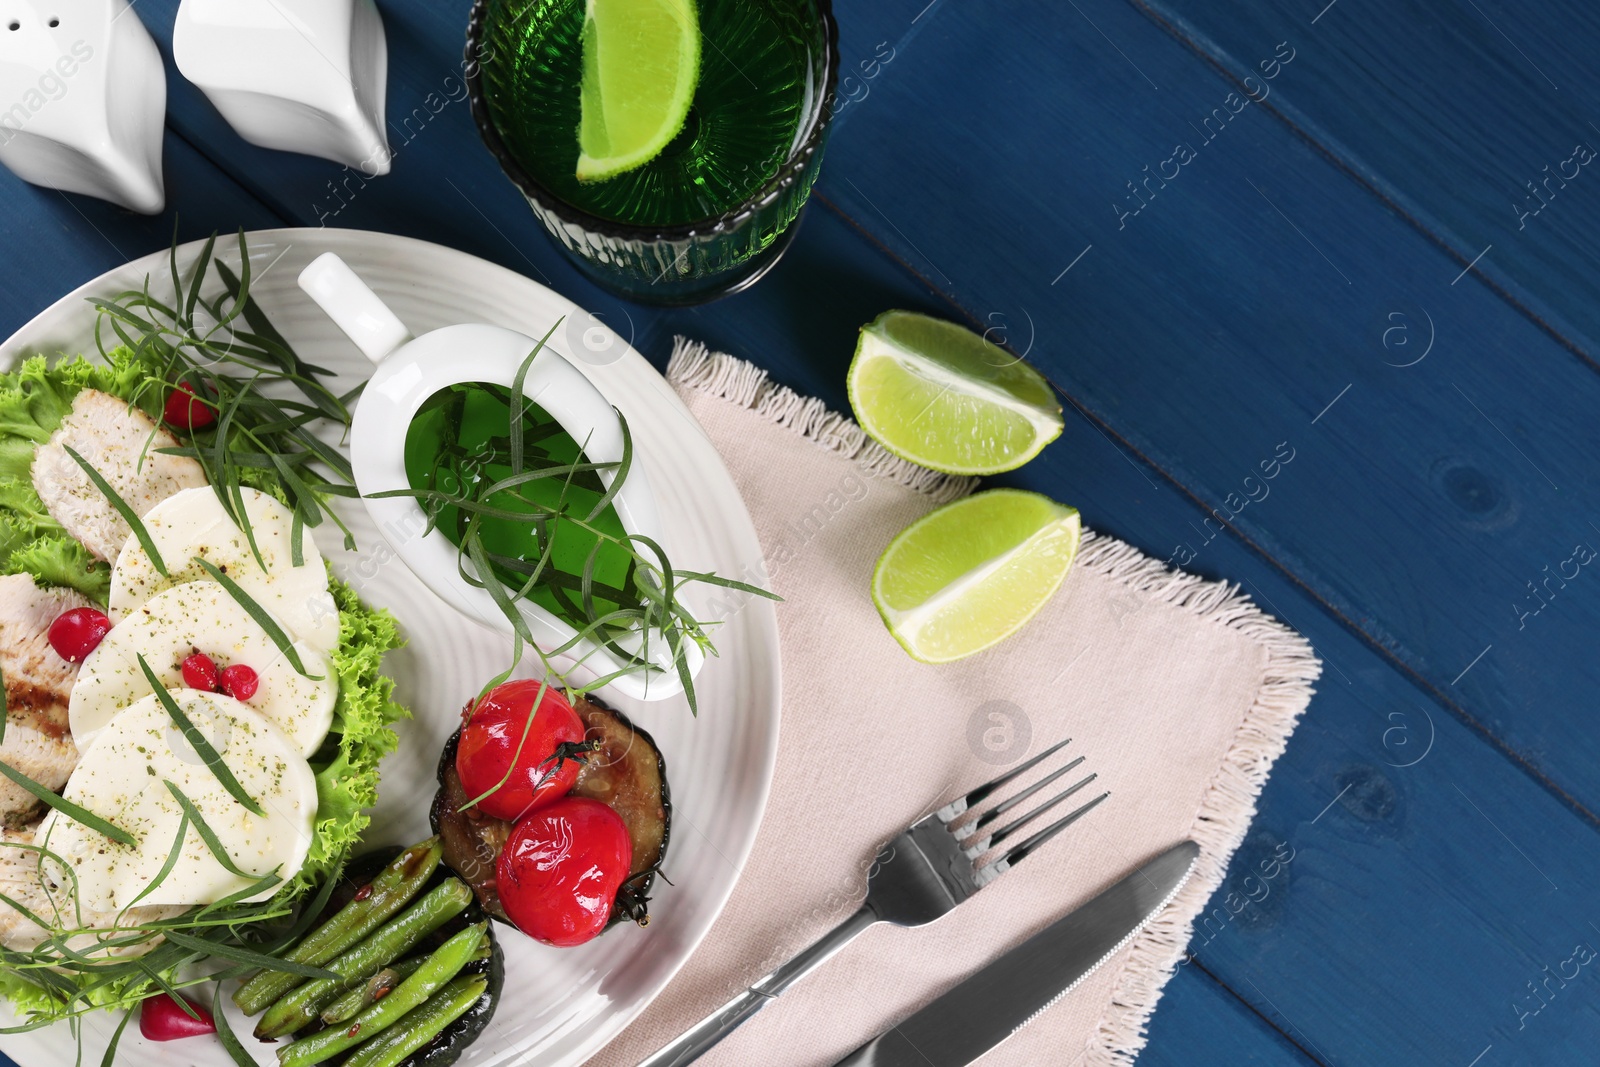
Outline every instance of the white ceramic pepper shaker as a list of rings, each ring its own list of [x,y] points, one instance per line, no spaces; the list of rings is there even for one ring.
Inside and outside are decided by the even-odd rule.
[[[161,154],[166,102],[165,73],[157,46],[126,0],[0,0],[0,162],[26,181],[47,187],[98,197],[141,213],[157,214],[165,207]]]
[[[181,0],[172,39],[175,63],[184,77],[197,85],[241,137],[258,146],[318,156],[358,168],[369,177],[389,172],[391,155],[384,128],[387,57],[385,32],[374,0]]]

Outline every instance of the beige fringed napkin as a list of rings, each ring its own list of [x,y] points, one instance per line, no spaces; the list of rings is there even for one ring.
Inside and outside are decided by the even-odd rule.
[[[877,447],[849,420],[772,383],[755,366],[680,339],[667,373],[731,469],[755,522],[779,604],[784,690],[777,773],[759,837],[728,905],[704,943],[659,999],[592,1064],[633,1065],[856,909],[875,848],[915,818],[1061,737],[1113,795],[1099,809],[941,922],[916,930],[877,925],[703,1058],[707,1066],[824,1067],[1173,843],[1191,837],[1203,846],[1196,873],[1171,907],[1114,959],[983,1062],[995,1065],[1129,1064],[1144,1044],[1146,1024],[1201,908],[1216,889],[1253,816],[1255,799],[1310,697],[1321,667],[1304,638],[1258,610],[1236,587],[1172,571],[1117,540],[1087,532],[1077,561],[1058,595],[1022,632],[995,648],[954,665],[914,663],[885,631],[867,595],[874,561],[895,532],[939,504],[973,490],[973,483],[914,468]]]

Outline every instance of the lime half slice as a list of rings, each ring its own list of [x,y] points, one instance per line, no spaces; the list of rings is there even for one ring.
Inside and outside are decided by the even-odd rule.
[[[878,560],[872,579],[872,598],[891,634],[917,660],[931,663],[950,662],[989,648],[1023,627],[1056,592],[1071,566],[1081,539],[1079,512],[1035,493],[1009,489],[996,489],[969,496],[930,513],[897,535]]]
[[[999,346],[958,325],[911,312],[890,310],[863,328],[848,376],[849,399],[860,425],[874,439],[896,455],[937,471],[962,475],[986,475],[1014,469],[1032,458],[1063,431],[1062,411],[1049,384],[1038,372]]]
[[[575,175],[579,181],[602,181],[640,167],[655,158],[683,128],[699,78],[701,35],[694,0],[587,0],[582,42],[581,120],[578,133],[580,153]]]

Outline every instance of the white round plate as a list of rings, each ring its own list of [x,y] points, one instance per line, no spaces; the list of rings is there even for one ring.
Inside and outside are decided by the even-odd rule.
[[[657,739],[668,768],[674,823],[666,867],[674,885],[657,884],[649,928],[623,926],[577,949],[548,949],[504,926],[496,926],[508,962],[504,995],[492,1024],[459,1062],[465,1067],[526,1063],[557,1067],[580,1064],[621,1031],[664,988],[700,942],[723,907],[752,845],[769,791],[777,747],[780,684],[776,618],[769,600],[703,590],[695,607],[724,622],[713,631],[718,651],[697,678],[698,717],[692,717],[682,697],[647,704],[613,701]],[[372,366],[295,284],[301,268],[325,251],[337,252],[417,332],[480,320],[540,337],[560,315],[569,321],[551,340],[625,414],[661,505],[674,566],[760,582],[764,573],[761,550],[744,504],[714,448],[666,382],[640,355],[563,297],[514,272],[438,245],[384,234],[326,229],[284,229],[247,234],[252,268],[251,294],[304,360],[336,371],[338,393],[369,375]],[[367,602],[393,611],[410,643],[385,661],[415,719],[399,726],[400,748],[383,763],[380,799],[365,844],[407,844],[426,837],[438,756],[466,701],[509,662],[510,641],[464,619],[431,593],[389,551],[363,514],[348,513],[360,550],[348,553],[326,523],[315,538],[326,556]],[[152,296],[171,292],[166,252],[115,269],[58,301],[0,346],[0,367],[32,354],[93,353],[94,312],[84,300],[150,284]],[[230,1067],[221,1045],[196,1038],[171,1047],[147,1043],[132,1026],[121,1039],[117,1061],[123,1067],[166,1067],[175,1052],[187,1065]],[[76,1052],[67,1025],[57,1025],[27,1034],[0,1036],[0,1050],[26,1067],[74,1062]],[[85,1062],[97,1062],[118,1019],[102,1013],[85,1025]],[[259,1063],[276,1063],[272,1047],[249,1040],[246,1020],[229,1014]],[[217,242],[230,266],[238,268],[236,245]],[[180,267],[192,262],[198,244],[179,250]]]

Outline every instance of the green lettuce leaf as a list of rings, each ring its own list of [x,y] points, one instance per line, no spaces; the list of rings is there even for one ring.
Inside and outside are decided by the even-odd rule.
[[[103,605],[108,602],[112,571],[106,564],[95,559],[82,544],[64,533],[40,536],[34,535],[28,543],[12,551],[5,559],[3,569],[6,574],[27,573],[41,586],[65,586],[74,589],[96,603]]]
[[[41,585],[68,586],[103,605],[109,596],[110,568],[94,558],[51,517],[31,484],[31,464],[37,446],[48,439],[71,408],[72,399],[84,388],[95,388],[141,406],[155,416],[162,392],[145,388],[154,369],[124,348],[112,353],[109,367],[80,358],[49,365],[42,357],[29,359],[13,372],[0,375],[0,574],[28,573]],[[331,576],[331,592],[340,613],[340,641],[329,657],[340,684],[332,734],[312,760],[319,800],[314,839],[302,870],[278,889],[273,904],[290,903],[340,869],[371,821],[366,811],[377,801],[380,760],[399,746],[393,725],[411,714],[394,699],[394,682],[380,672],[383,654],[404,644],[395,620],[385,611],[365,606],[351,587]],[[0,967],[0,997],[9,1001],[20,1017],[32,1012],[58,1016],[65,1006],[40,985]],[[109,1006],[137,1000],[155,986],[148,977],[134,976],[121,983],[88,991],[90,1002]],[[284,501],[284,489],[270,472],[246,471],[245,481]]]
[[[27,359],[15,370],[0,377],[0,434],[24,437],[38,444],[45,441],[70,411],[73,399],[83,388],[94,388],[129,401],[140,399],[140,387],[150,376],[154,368],[145,359],[120,346],[109,354],[109,364],[80,357],[59,361],[52,366],[45,356],[35,356]]]
[[[24,976],[21,972],[8,967],[0,969],[0,997],[7,1001],[18,1021],[25,1021],[32,1015],[54,1016],[59,1014],[63,1006],[61,1000],[41,984]]]
[[[52,518],[32,485],[31,469],[34,452],[54,432],[71,409],[72,401],[83,388],[95,388],[131,402],[138,396],[151,371],[151,366],[124,347],[111,352],[109,365],[78,357],[51,365],[42,355],[26,359],[18,369],[0,376],[0,572],[30,574],[41,585],[67,585],[103,605],[109,595],[110,567],[98,562]]]
[[[383,654],[405,644],[395,619],[386,611],[365,606],[350,586],[333,577],[330,570],[330,590],[340,613],[340,641],[329,657],[340,684],[330,742],[337,735],[337,748],[323,760],[313,758],[319,797],[315,836],[302,871],[279,890],[279,899],[291,899],[316,884],[339,867],[371,822],[365,811],[376,803],[380,760],[399,746],[393,725],[411,714],[393,698],[394,682],[380,672]]]
[[[7,563],[14,552],[30,544],[37,533],[26,523],[20,520],[15,516],[0,509],[0,572],[10,573],[14,572]]]
[[[30,481],[4,476],[0,481],[0,511],[13,516],[22,527],[38,534],[63,533],[64,529],[48,512]]]
[[[32,461],[38,443],[27,436],[7,433],[0,435],[0,476],[16,480],[26,480],[30,478]]]

